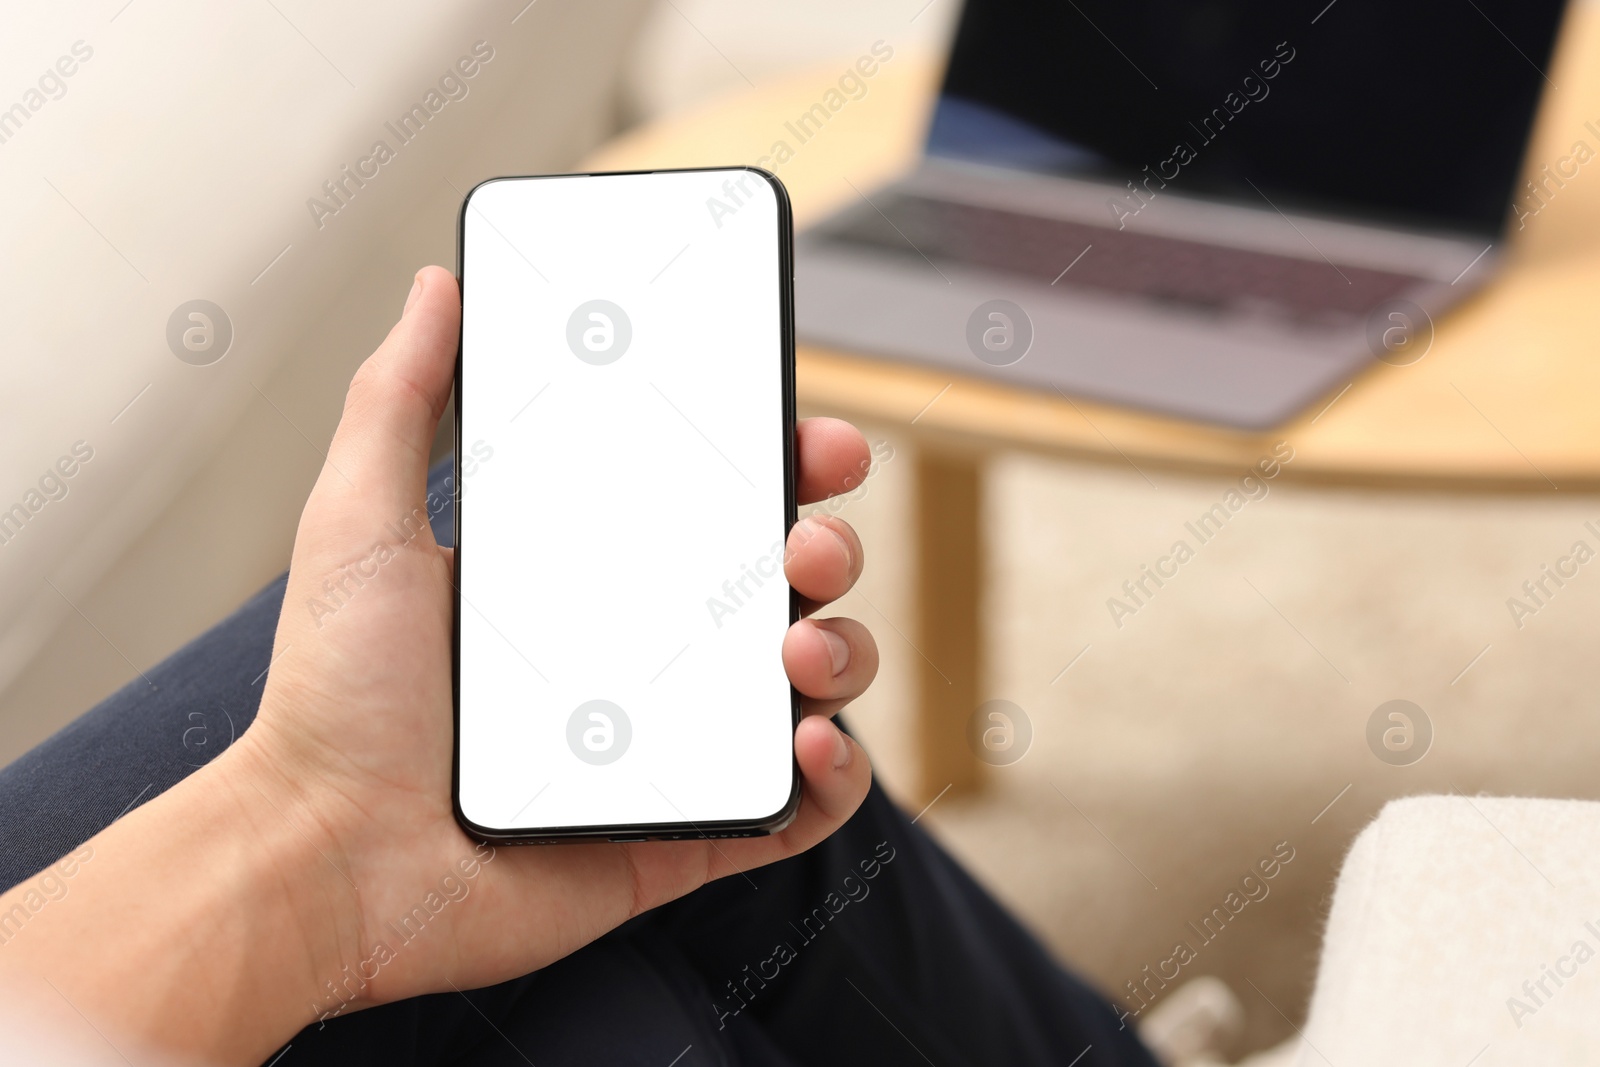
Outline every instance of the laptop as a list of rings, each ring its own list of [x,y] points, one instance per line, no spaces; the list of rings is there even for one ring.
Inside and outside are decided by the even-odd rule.
[[[1522,162],[1562,14],[1561,0],[1343,0],[1283,3],[1260,0],[968,0],[960,18],[921,164],[906,180],[862,196],[796,242],[797,331],[808,342],[1244,429],[1271,428],[1318,401],[1374,360],[1405,365],[1425,355],[1437,317],[1492,277],[1505,237],[1559,190],[1562,178],[1546,168],[1518,189]]]

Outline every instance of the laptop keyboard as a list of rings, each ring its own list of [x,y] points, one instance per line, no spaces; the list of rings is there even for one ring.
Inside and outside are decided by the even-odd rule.
[[[1416,286],[1418,278],[1391,272],[1178,239],[909,194],[889,194],[851,211],[821,231],[826,238],[940,263],[975,265],[1023,277],[1059,288],[1115,293],[1200,311],[1262,314],[1330,325],[1362,317],[1379,304]]]

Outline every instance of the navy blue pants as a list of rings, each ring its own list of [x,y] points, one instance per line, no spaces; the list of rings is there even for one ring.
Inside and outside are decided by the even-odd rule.
[[[874,786],[859,812],[829,840],[800,856],[713,884],[641,917],[548,968],[491,988],[421,997],[316,1023],[293,1038],[278,1065],[670,1065],[1055,1065],[1156,1065],[1105,999],[1064,970],[931,839],[916,827]],[[129,807],[157,795],[209,760],[249,726],[258,706],[286,581],[281,577],[218,626],[0,772],[0,888],[16,885],[102,829]],[[450,544],[453,517],[448,508],[435,518],[435,535]],[[434,470],[431,488],[443,494],[444,467]]]

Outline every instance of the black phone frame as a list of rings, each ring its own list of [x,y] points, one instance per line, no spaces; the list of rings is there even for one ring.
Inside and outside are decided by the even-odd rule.
[[[583,177],[602,178],[651,174],[722,171],[752,173],[772,187],[778,206],[780,341],[784,483],[784,545],[797,519],[795,359],[793,288],[793,224],[791,203],[785,187],[775,174],[758,167],[735,165],[686,168],[506,176],[487,179],[474,185],[463,198],[456,229],[456,275],[462,302],[462,325],[458,335],[454,399],[455,483],[452,491],[455,553],[452,641],[452,762],[451,803],[457,822],[474,839],[491,844],[551,844],[604,841],[620,843],[767,836],[788,827],[798,813],[802,795],[800,768],[791,755],[791,786],[786,804],[770,816],[749,820],[497,829],[480,826],[465,815],[460,803],[461,749],[460,675],[462,540],[462,407],[464,364],[462,337],[466,297],[465,256],[465,218],[475,192],[495,182]],[[800,694],[790,685],[791,737],[801,718]],[[800,619],[800,597],[791,587],[789,594],[789,626]]]

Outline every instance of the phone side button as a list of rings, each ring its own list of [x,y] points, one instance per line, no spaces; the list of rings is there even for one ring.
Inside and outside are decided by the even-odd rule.
[[[612,836],[607,839],[613,843],[641,843],[647,840],[646,836],[625,836],[627,837]]]

